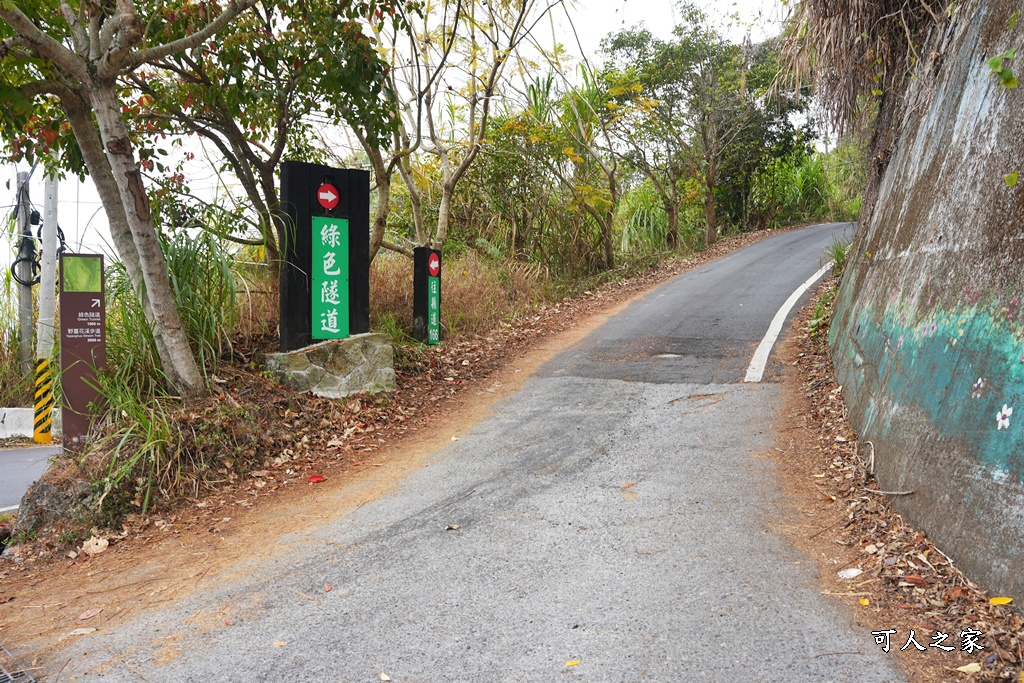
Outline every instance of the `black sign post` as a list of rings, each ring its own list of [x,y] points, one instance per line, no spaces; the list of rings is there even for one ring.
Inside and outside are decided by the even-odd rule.
[[[279,238],[283,261],[280,271],[280,351],[286,352],[302,348],[322,340],[369,332],[369,171],[338,169],[320,165],[290,161],[282,164],[281,197],[286,226]]]
[[[440,343],[441,276],[441,252],[427,247],[418,247],[413,250],[414,257],[413,330],[414,338],[432,345]]]
[[[100,404],[101,396],[96,386],[96,371],[106,366],[105,324],[105,301],[103,259],[101,255],[79,254],[61,254],[59,263],[60,273],[60,306],[61,386],[63,398],[62,423],[64,448],[72,448],[88,435],[91,422],[89,404]]]

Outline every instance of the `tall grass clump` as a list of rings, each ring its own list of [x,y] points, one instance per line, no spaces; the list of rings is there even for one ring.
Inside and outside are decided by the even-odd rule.
[[[103,413],[93,428],[97,438],[87,446],[79,461],[97,489],[99,521],[111,522],[131,504],[147,511],[156,496],[172,498],[186,491],[196,493],[213,460],[247,440],[230,437],[234,428],[221,408],[207,408],[199,413],[168,392],[169,387],[154,346],[153,328],[145,316],[143,304],[121,263],[113,262],[107,271],[107,368],[97,378],[97,386],[104,399]],[[192,235],[180,231],[162,244],[176,302],[186,333],[203,370],[209,375],[215,371],[222,356],[229,350],[236,317],[236,286],[231,257],[219,239],[207,233]]]
[[[823,334],[827,334],[833,316],[835,301],[838,290],[836,283],[832,281],[818,299],[815,305],[809,327],[810,338],[818,342]],[[852,242],[839,237],[835,237],[823,254],[822,260],[826,263],[830,262],[833,264],[832,271],[833,278],[841,277],[848,262],[848,256]]]
[[[867,160],[866,145],[858,136],[852,135],[842,139],[837,147],[826,155],[824,161],[829,201],[829,211],[834,220],[849,221],[856,221],[860,215],[863,197],[867,181]]]
[[[753,177],[748,207],[749,220],[752,225],[767,227],[773,229],[801,221],[829,217],[829,188],[824,160],[819,154],[807,154],[801,150],[789,155],[772,160]]]
[[[649,181],[645,180],[627,193],[620,202],[618,208],[618,223],[621,227],[620,249],[623,254],[636,253],[647,253],[661,251],[667,249],[667,239],[669,228],[669,217],[662,204],[659,196]]]
[[[16,287],[9,268],[5,268],[3,277],[0,281],[0,405],[8,407],[29,407],[33,405],[33,376],[23,373],[19,355],[19,338],[17,296]]]
[[[840,238],[837,235],[825,250],[824,261],[833,263],[832,272],[833,277],[841,277],[845,270],[852,241]]]
[[[162,244],[178,311],[193,349],[204,371],[215,372],[219,360],[230,344],[230,337],[237,319],[235,281],[231,267],[231,257],[218,239],[207,233],[192,236],[180,231]],[[142,303],[127,275],[122,263],[114,261],[107,268],[107,333],[108,375],[141,398],[146,399],[160,393],[167,383],[156,350],[152,326],[146,317]]]
[[[236,320],[236,285],[232,270],[232,260],[222,241],[209,232],[201,231],[195,236],[183,231],[179,231],[164,244],[165,256],[179,313],[200,366],[215,372],[219,360],[230,346]]]

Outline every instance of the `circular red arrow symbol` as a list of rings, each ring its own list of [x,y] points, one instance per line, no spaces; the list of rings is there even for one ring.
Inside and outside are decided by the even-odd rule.
[[[440,260],[438,254],[431,254],[428,260],[428,272],[431,277],[438,277],[440,270]]]
[[[317,189],[317,198],[321,206],[328,210],[334,209],[339,204],[340,195],[336,187],[329,183],[324,183]]]

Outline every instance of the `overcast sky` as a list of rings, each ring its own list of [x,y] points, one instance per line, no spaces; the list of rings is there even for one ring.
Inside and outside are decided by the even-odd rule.
[[[554,29],[558,38],[570,52],[579,55],[575,35],[589,59],[596,56],[601,39],[612,32],[642,23],[658,37],[669,38],[676,19],[675,3],[671,0],[580,0],[554,9]],[[59,194],[59,223],[67,238],[69,250],[106,251],[106,221],[96,194],[88,181],[81,185],[73,178],[61,183]],[[735,42],[740,42],[748,31],[755,43],[779,33],[786,10],[778,0],[740,0],[721,2],[696,0],[695,4],[705,9],[714,25]],[[6,213],[12,210],[17,170],[27,171],[29,166],[7,163],[0,167],[0,212]],[[197,175],[189,180],[197,193],[214,190],[215,180],[213,173],[197,169]],[[43,202],[42,169],[38,168],[29,189],[33,204],[41,211]],[[0,241],[0,248],[13,255],[13,249]],[[545,30],[551,31],[549,22]]]

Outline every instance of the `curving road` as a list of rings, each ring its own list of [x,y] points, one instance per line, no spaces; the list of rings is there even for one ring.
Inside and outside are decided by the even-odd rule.
[[[780,234],[677,278],[636,301],[584,340],[547,363],[520,391],[496,404],[493,414],[404,478],[396,490],[293,542],[290,550],[171,607],[144,613],[124,628],[80,639],[52,660],[67,665],[60,680],[153,681],[372,681],[430,681],[552,681],[564,676],[586,681],[900,681],[893,655],[883,655],[868,632],[854,628],[839,606],[821,595],[813,565],[768,528],[784,505],[771,462],[754,456],[771,448],[782,393],[771,361],[763,384],[742,383],[751,355],[783,301],[819,268],[824,248],[850,225],[826,225]],[[204,629],[191,625],[195,614],[241,603],[250,606],[229,628]],[[181,655],[168,661],[155,650],[172,633]]]

